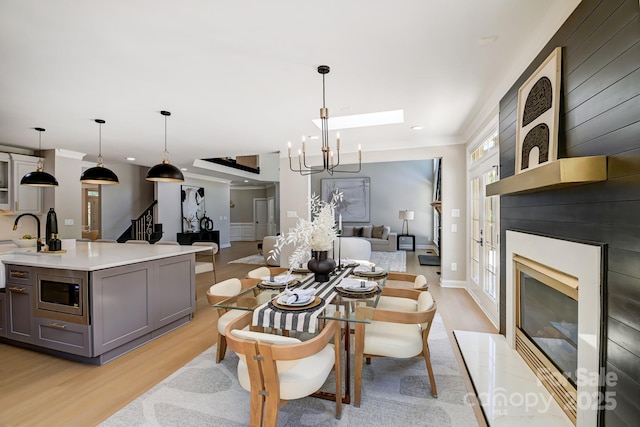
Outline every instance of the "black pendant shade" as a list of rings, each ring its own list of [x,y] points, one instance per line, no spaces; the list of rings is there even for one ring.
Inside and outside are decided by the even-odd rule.
[[[163,162],[152,167],[149,170],[146,177],[146,180],[160,182],[183,182],[184,178],[183,174],[176,166],[172,165],[167,161],[163,161]]]
[[[59,185],[55,177],[48,173],[39,169],[33,172],[30,172],[23,176],[21,180],[20,185],[29,186],[50,187],[54,187]]]
[[[20,182],[20,185],[28,186],[47,187],[53,187],[58,186],[58,182],[54,176],[48,173],[43,171],[43,163],[42,158],[39,158],[36,171],[30,172],[23,176]],[[39,132],[39,154],[41,154],[41,134],[46,129],[37,127],[35,130]]]
[[[99,153],[97,166],[89,168],[82,173],[80,179],[81,183],[91,184],[108,185],[120,183],[116,174],[107,168],[104,167],[103,160],[101,153],[101,128],[105,121],[101,119],[95,119],[95,122],[99,124],[100,131],[99,132]]]
[[[80,180],[82,183],[93,184],[101,184],[106,185],[115,184],[119,184],[118,178],[114,172],[104,166],[98,165],[99,166],[92,167],[84,171],[81,176]]]
[[[158,182],[184,182],[184,177],[179,168],[170,164],[169,159],[169,154],[167,148],[167,117],[171,115],[171,113],[167,111],[161,111],[160,113],[165,117],[165,148],[163,153],[164,157],[162,163],[156,165],[150,168],[145,179],[149,181]]]

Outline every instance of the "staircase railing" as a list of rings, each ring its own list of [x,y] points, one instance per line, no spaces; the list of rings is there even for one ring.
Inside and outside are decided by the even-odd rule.
[[[160,239],[157,237],[159,224],[156,223],[155,212],[154,207],[158,204],[157,200],[154,200],[137,218],[131,220],[131,225],[117,240],[122,243],[132,239],[137,240],[145,240],[153,243]]]

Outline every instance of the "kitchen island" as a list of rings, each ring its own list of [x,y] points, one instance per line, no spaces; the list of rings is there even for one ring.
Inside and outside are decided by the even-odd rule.
[[[111,243],[77,242],[74,248],[59,254],[20,250],[14,250],[0,254],[4,272],[4,292],[0,292],[0,341],[17,345],[92,364],[103,364],[169,331],[189,322],[195,309],[195,253],[208,248],[204,247],[156,245],[135,245]]]

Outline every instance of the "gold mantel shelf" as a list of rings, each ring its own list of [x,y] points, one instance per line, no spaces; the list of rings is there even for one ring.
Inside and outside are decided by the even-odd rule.
[[[521,173],[500,180],[486,186],[486,196],[492,196],[536,192],[583,184],[603,181],[607,180],[607,161],[606,156],[563,158]]]

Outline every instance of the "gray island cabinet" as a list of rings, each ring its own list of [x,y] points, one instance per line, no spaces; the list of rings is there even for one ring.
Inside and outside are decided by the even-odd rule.
[[[203,247],[136,245],[78,242],[76,248],[62,255],[46,254],[14,254],[1,256],[5,266],[5,294],[0,293],[0,341],[18,345],[93,364],[103,364],[165,333],[189,322],[195,309],[195,253]]]

